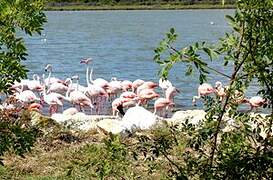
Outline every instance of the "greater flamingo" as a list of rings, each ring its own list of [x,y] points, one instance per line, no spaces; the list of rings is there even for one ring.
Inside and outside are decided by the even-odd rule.
[[[154,106],[154,114],[157,114],[155,113],[160,112],[160,116],[161,116],[163,111],[166,110],[167,110],[171,107],[175,105],[174,102],[174,96],[178,93],[180,93],[180,91],[176,88],[172,86],[166,89],[165,96],[167,97],[163,98],[160,98],[155,101]]]
[[[218,82],[215,82],[215,86],[214,91],[215,89],[215,93],[220,99],[221,102],[226,95],[225,89],[220,81],[216,81]]]
[[[90,80],[92,84],[99,86],[105,89],[109,86],[108,84],[109,82],[102,78],[98,78],[94,80],[93,79],[92,75],[93,77],[93,68],[91,68],[90,76]]]
[[[56,113],[58,110],[58,106],[64,107],[63,106],[63,102],[61,101],[65,99],[65,97],[60,94],[56,93],[51,93],[47,94],[45,88],[44,91],[42,93],[42,99],[45,103],[49,105],[49,114],[52,115],[52,113]]]
[[[259,96],[255,96],[253,97],[249,98],[251,99],[244,98],[242,102],[240,103],[247,103],[249,104],[251,109],[249,110],[252,111],[253,109],[257,110],[257,108],[263,106],[266,102],[267,101],[263,98]]]
[[[39,101],[40,100],[32,91],[28,90],[23,91],[23,86],[22,86],[20,91],[19,93],[15,93],[15,98],[20,102],[24,104],[26,104],[31,103],[35,101]]]
[[[132,82],[128,80],[125,80],[121,82],[122,88],[124,92],[129,90],[132,89],[133,83]]]
[[[52,73],[52,66],[51,64],[47,64],[45,68],[45,72],[49,72],[48,77],[46,78],[44,78],[45,75],[43,74],[43,78],[46,86],[47,86],[55,82],[63,83],[63,81],[57,78],[53,77],[51,77]]]
[[[160,95],[155,92],[154,89],[143,89],[143,91],[142,89],[138,95],[140,101],[139,102],[140,104],[144,104],[144,105],[148,103],[148,101],[153,99],[156,98],[160,97]]]
[[[192,101],[193,105],[196,106],[196,99],[200,99],[202,96],[206,96],[210,94],[214,93],[214,89],[211,85],[207,83],[202,83],[204,84],[199,85],[198,90],[198,96],[193,96]]]
[[[132,86],[132,91],[135,92],[136,92],[137,88],[142,85],[145,81],[140,79],[136,79],[138,80],[133,81]]]
[[[86,78],[87,88],[83,91],[85,95],[91,99],[91,102],[95,102],[94,103],[96,106],[96,113],[98,113],[99,114],[101,109],[102,109],[104,101],[104,99],[106,99],[108,98],[108,94],[107,94],[106,90],[99,86],[94,84],[91,84],[89,81],[89,64],[92,60],[91,58],[87,58],[82,60],[81,59],[81,63],[87,64],[86,65]]]
[[[153,90],[156,86],[157,88],[157,84],[151,81],[146,81],[148,82],[145,82],[137,88],[137,90],[136,94],[139,95],[142,90],[147,89],[152,89]]]
[[[82,92],[77,90],[77,89],[71,92],[71,87],[69,87],[67,92],[66,95],[66,100],[72,103],[72,104],[76,104],[79,105],[80,111],[82,108],[80,107],[85,106],[89,106],[91,108],[91,112],[94,107],[91,100]],[[75,76],[71,79],[75,79],[77,80],[77,84],[78,84],[78,80],[79,80],[77,76]]]

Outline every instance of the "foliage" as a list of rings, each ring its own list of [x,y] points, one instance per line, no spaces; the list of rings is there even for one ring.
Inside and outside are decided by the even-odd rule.
[[[39,133],[39,130],[34,127],[31,126],[31,118],[29,112],[28,112],[24,110],[19,111],[21,110],[15,109],[17,110],[6,110],[4,111],[0,110],[0,156],[3,156],[5,152],[9,151],[21,156],[26,152],[30,151]],[[0,162],[2,166],[3,164],[2,159],[0,159]]]
[[[225,4],[234,4],[235,0],[224,0],[226,1],[220,0],[48,0],[49,3],[64,3],[62,4],[71,3],[87,3],[93,5],[150,5],[169,4],[179,4],[183,5],[202,4],[220,4],[220,2],[224,3]]]
[[[272,55],[273,57],[272,45],[273,13],[271,9],[273,1],[271,0],[262,1],[254,0],[237,0],[237,9],[234,16],[226,16],[233,31],[227,34],[212,46],[204,42],[194,44],[184,48],[176,49],[173,45],[178,36],[172,28],[164,40],[160,42],[159,47],[155,49],[155,54],[154,59],[161,67],[160,75],[166,79],[169,71],[175,63],[184,63],[187,67],[186,75],[190,75],[195,71],[199,72],[200,83],[207,81],[206,76],[211,72],[217,73],[229,78],[229,83],[225,98],[222,103],[217,99],[205,99],[208,111],[200,129],[197,129],[192,132],[193,136],[189,139],[187,145],[192,148],[193,153],[182,155],[183,158],[188,156],[189,158],[184,161],[188,166],[174,162],[178,167],[183,170],[180,174],[186,177],[198,176],[199,178],[218,179],[255,179],[268,178],[272,176],[272,133],[273,109],[273,82]],[[242,114],[237,112],[238,104],[234,102],[233,95],[237,92],[245,91],[253,81],[259,82],[259,94],[263,96],[266,100],[265,108],[271,108],[271,114],[265,117],[263,129],[258,126],[251,129],[249,124],[257,119],[251,118],[250,114]],[[222,60],[225,67],[230,63],[233,67],[233,71],[231,75],[227,75],[217,70],[210,67],[206,61],[214,61],[215,59]],[[239,128],[229,132],[222,131],[221,127],[223,126],[225,113],[237,123],[242,125]],[[258,133],[262,131],[267,134],[263,137]],[[192,171],[188,172],[185,168],[192,167]],[[201,166],[204,170],[200,169]]]
[[[21,78],[25,78],[27,70],[20,62],[23,60],[26,60],[27,52],[23,39],[24,38],[18,37],[19,30],[24,31],[27,35],[31,35],[34,33],[41,33],[43,23],[46,22],[46,18],[43,12],[43,0],[16,0],[12,1],[8,0],[1,0],[0,3],[0,92],[7,93],[9,85],[16,81],[20,81]]]

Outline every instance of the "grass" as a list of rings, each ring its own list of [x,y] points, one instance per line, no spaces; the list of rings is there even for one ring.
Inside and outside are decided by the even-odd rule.
[[[169,4],[159,5],[161,4],[153,5],[108,5],[94,6],[81,4],[77,5],[69,5],[51,6],[47,5],[46,10],[51,11],[65,11],[84,10],[171,10],[190,9],[231,9],[236,7],[233,5],[226,5],[224,6],[216,4],[215,5],[211,4],[199,4],[187,5],[173,4]]]
[[[134,160],[133,155],[128,153],[133,151],[127,149],[137,140],[133,138],[124,138],[121,143],[120,139],[112,138],[108,135],[102,134],[96,131],[91,131],[87,133],[72,132],[61,133],[52,137],[43,137],[38,140],[31,152],[22,157],[17,156],[11,153],[4,155],[4,167],[0,167],[0,179],[29,179],[34,180],[39,179],[43,180],[52,179],[99,179],[103,178],[108,179],[133,179],[137,178],[142,179],[166,179],[167,174],[163,173],[168,171],[169,165],[163,160],[159,163],[148,161],[144,161],[144,157],[139,157],[139,160]],[[122,144],[126,142],[126,146]],[[68,139],[74,139],[71,141]]]
[[[156,136],[164,134],[166,130],[160,128],[151,130],[138,132],[133,135],[129,134],[124,136],[116,136],[99,131],[90,131],[85,133],[73,131],[62,131],[58,133],[53,133],[40,137],[31,152],[27,153],[24,157],[17,156],[12,153],[8,153],[3,157],[5,166],[0,167],[0,179],[29,179],[33,180],[40,179],[122,179],[169,179],[172,168],[168,161],[163,158],[159,158],[153,159],[151,155],[144,155],[138,151],[139,146],[137,146],[138,138],[143,135],[148,136]],[[180,156],[179,152],[182,152],[184,146],[180,146],[171,153],[172,159],[176,159]],[[134,152],[138,153],[136,159]],[[148,152],[146,154],[152,154]]]

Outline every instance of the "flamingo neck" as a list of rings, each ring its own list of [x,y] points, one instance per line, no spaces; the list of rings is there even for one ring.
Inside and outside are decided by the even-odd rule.
[[[48,76],[47,80],[48,78],[48,84],[46,85],[50,85],[50,80],[52,71],[50,69]]]
[[[90,82],[93,83],[93,76],[92,78],[93,74],[93,66],[91,69],[89,79],[90,77]]]
[[[90,84],[89,79],[88,80],[89,70],[89,66],[87,65],[86,72],[86,76],[87,88]]]

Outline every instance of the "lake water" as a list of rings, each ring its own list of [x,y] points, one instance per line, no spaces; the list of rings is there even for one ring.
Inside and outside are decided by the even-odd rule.
[[[29,75],[35,73],[42,74],[44,66],[50,62],[53,66],[53,76],[59,77],[64,79],[73,75],[79,75],[81,84],[85,85],[85,67],[79,63],[80,59],[84,57],[93,57],[94,76],[104,78],[108,80],[112,77],[116,77],[119,79],[125,79],[134,80],[139,78],[158,82],[158,78],[157,73],[160,67],[153,60],[153,50],[164,37],[165,33],[173,26],[179,35],[177,43],[177,47],[183,47],[197,41],[203,41],[214,42],[226,32],[230,30],[228,25],[225,20],[225,14],[232,14],[233,10],[175,10],[170,11],[166,10],[162,11],[74,11],[46,12],[48,19],[43,32],[43,36],[28,37],[26,41],[29,52],[28,60],[24,62],[30,70]],[[197,88],[199,85],[198,76],[186,77],[184,65],[176,65],[170,74],[169,78],[172,82],[174,86],[178,87],[182,92],[175,100],[179,107],[186,109],[191,108],[191,97],[197,94]],[[215,80],[227,81],[227,79],[216,74],[210,74],[209,83],[214,84]],[[220,61],[215,61],[212,66],[221,71],[228,73],[230,69],[224,69]]]

